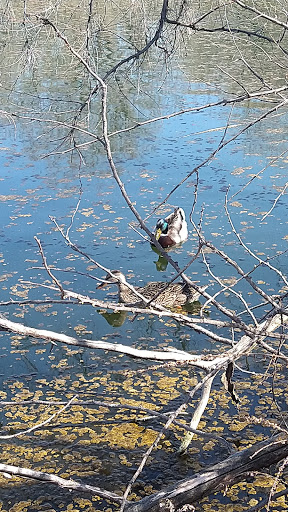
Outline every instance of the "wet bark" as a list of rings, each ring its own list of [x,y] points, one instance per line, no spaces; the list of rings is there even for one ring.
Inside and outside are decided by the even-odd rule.
[[[200,499],[225,487],[230,486],[239,481],[247,478],[247,473],[258,471],[267,468],[288,456],[288,438],[283,438],[283,434],[278,436],[273,437],[268,440],[258,443],[247,449],[232,455],[223,461],[211,467],[207,470],[197,474],[191,478],[183,480],[165,490],[149,496],[136,503],[128,505],[124,510],[128,512],[144,512],[173,511],[187,504],[192,504],[199,501]]]

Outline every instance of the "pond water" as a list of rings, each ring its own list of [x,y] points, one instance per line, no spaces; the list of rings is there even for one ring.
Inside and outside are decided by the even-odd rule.
[[[36,284],[47,283],[47,278],[34,236],[38,237],[43,245],[48,264],[67,271],[56,274],[74,291],[101,299],[107,296],[88,275],[103,277],[104,273],[66,246],[64,239],[56,229],[50,217],[55,217],[59,224],[68,227],[80,197],[80,204],[70,232],[71,241],[103,266],[121,269],[134,284],[142,285],[151,280],[167,280],[173,276],[173,269],[158,264],[159,258],[149,245],[130,225],[137,226],[101,154],[94,167],[81,168],[81,185],[77,170],[64,156],[42,159],[40,150],[36,158],[29,154],[29,146],[33,144],[33,139],[24,135],[25,125],[19,125],[16,133],[13,127],[2,126],[1,161],[2,277],[2,301],[16,300],[20,298],[39,299],[52,293],[40,287],[28,291],[28,280]],[[228,113],[223,109],[211,120],[211,111],[197,113],[197,126],[203,133],[199,135],[191,133],[191,124],[188,116],[183,115],[149,128],[137,140],[137,153],[127,158],[127,153],[116,153],[115,157],[121,178],[141,215],[145,218],[163,200],[172,188],[212,151],[220,138],[215,128],[225,125]],[[249,153],[249,133],[220,154],[201,170],[197,206],[194,216],[195,221],[200,218],[201,207],[204,207],[204,235],[224,250],[229,246],[229,255],[248,269],[252,261],[237,243],[225,216],[224,208],[225,196],[229,186],[229,196],[238,191],[249,181],[249,176],[258,172],[274,154],[268,148],[273,145],[273,127],[269,121],[269,143],[266,147],[266,154]],[[281,160],[281,165],[274,164],[235,198],[231,211],[233,221],[243,237],[244,242],[256,252],[273,258],[287,248],[285,215],[286,207],[284,199],[280,199],[272,213],[261,224],[261,217],[270,208],[287,178],[287,170]],[[135,344],[139,338],[139,331],[151,329],[150,320],[133,323],[132,335],[129,321],[122,326],[113,328],[91,307],[66,307],[54,304],[43,319],[43,314],[28,306],[21,308],[26,325],[42,325],[52,330],[73,334],[78,323],[85,324],[92,339],[100,339],[104,336],[120,337],[122,341]],[[165,214],[178,204],[183,207],[188,218],[193,203],[195,178],[192,177],[177,190],[162,210]],[[171,253],[180,266],[185,266],[197,248],[197,238],[190,224],[190,240]],[[186,273],[199,284],[203,285],[213,281],[199,257]],[[279,126],[279,120],[275,117],[275,142],[279,154],[286,146],[279,142],[279,133],[286,128]],[[264,138],[268,136],[263,125],[263,132],[250,134],[254,145],[264,146]],[[268,288],[277,290],[278,283],[267,280],[267,270],[258,269],[259,279],[264,280]],[[16,376],[20,366],[7,350],[8,366]],[[153,320],[153,345],[158,343],[159,321]],[[231,269],[217,266],[217,270],[225,278],[231,277]],[[152,230],[159,214],[155,213],[147,220],[149,226]],[[186,333],[185,328],[179,328],[178,338],[173,342],[180,349],[181,332]],[[117,300],[117,289],[111,285],[108,296]],[[284,267],[285,255],[277,258],[278,268]],[[182,80],[181,89],[188,88],[191,96],[191,85]],[[20,310],[11,305],[8,309],[10,315]],[[49,364],[46,369],[41,366],[41,372],[51,375]],[[208,99],[203,90],[202,103],[206,103]],[[239,119],[244,113],[238,108]],[[215,259],[211,258],[214,268],[216,264]],[[52,295],[59,299],[58,293]]]
[[[95,298],[117,300],[116,288],[111,286],[107,291],[96,290],[97,282],[92,277],[103,277],[104,272],[67,246],[51,217],[66,230],[74,219],[69,234],[72,242],[100,264],[111,269],[121,269],[132,284],[143,285],[152,280],[169,280],[175,273],[132,227],[139,228],[114,179],[99,142],[84,150],[85,165],[58,149],[56,154],[46,156],[58,147],[60,129],[50,131],[44,124],[18,120],[16,126],[4,116],[1,120],[0,152],[1,284],[1,312],[11,319],[32,327],[44,328],[74,336],[79,335],[89,339],[113,341],[141,348],[172,347],[199,352],[212,350],[212,344],[208,339],[175,322],[146,316],[120,318],[116,315],[108,315],[90,306],[60,303],[60,295],[42,286],[51,284],[42,262],[35,236],[41,240],[48,264],[59,269],[55,272],[65,288]],[[286,195],[280,197],[273,211],[262,220],[287,182],[287,155],[274,161],[275,157],[286,150],[287,116],[277,111],[273,116],[249,129],[239,138],[223,149],[199,170],[198,198],[193,218],[197,225],[201,218],[204,235],[248,271],[256,263],[239,244],[229,224],[224,208],[226,193],[230,197],[239,192],[229,204],[231,216],[246,245],[264,259],[269,257],[277,268],[286,273],[287,230]],[[231,106],[221,106],[157,121],[126,134],[111,137],[114,159],[120,176],[132,201],[152,230],[158,217],[170,212],[176,206],[181,206],[189,217],[194,199],[195,173],[173,194],[163,208],[154,211],[174,187],[211,154],[220,142],[231,111]],[[82,349],[73,349],[20,337],[1,332],[1,390],[5,399],[16,399],[23,385],[29,397],[49,396],[62,401],[82,382],[84,387],[78,387],[81,396],[106,396],[104,381],[95,390],[91,384],[95,376],[110,374],[111,382],[121,383],[126,380],[120,373],[129,367],[135,371],[141,367],[140,362]],[[142,114],[124,104],[124,94],[118,102],[117,90],[112,88],[109,115],[111,130],[132,125],[138,117],[143,119],[191,107],[220,101],[224,95],[218,88],[219,83],[206,84],[213,79],[211,68],[204,63],[194,78],[188,62],[195,49],[192,45],[175,70],[169,74],[159,88],[159,73],[147,72],[145,88],[151,95],[145,102],[142,97],[133,105],[142,109]],[[235,106],[227,137],[233,137],[247,122],[260,116],[271,106],[252,101],[248,104]],[[188,268],[187,275],[201,285],[210,284],[209,292],[214,294],[219,288],[200,257]],[[197,249],[197,237],[190,222],[188,242],[170,253],[181,267],[187,264]],[[265,267],[259,267],[253,277],[268,293],[278,293],[283,287],[283,282]],[[207,257],[213,271],[223,279],[232,279],[231,268],[210,253]],[[50,77],[51,97],[64,90],[63,73],[58,63],[59,77]],[[229,292],[220,299],[230,309],[239,307],[235,297]],[[44,97],[49,89],[44,75],[37,93],[45,109]],[[263,364],[261,358],[247,362],[247,368],[262,371]],[[209,50],[212,63],[218,56],[208,44],[203,50],[203,58]],[[26,92],[27,77],[17,83],[18,91]],[[36,304],[28,301],[42,301],[50,298],[56,302],[48,304]],[[3,409],[1,419],[4,426],[7,422],[7,410]],[[247,292],[247,285],[240,281],[237,290]],[[1,90],[2,104],[7,102],[6,91]],[[247,186],[243,188],[262,168],[262,173]],[[130,390],[121,388],[124,396]],[[73,96],[72,84],[68,95]],[[215,389],[222,389],[219,381]]]

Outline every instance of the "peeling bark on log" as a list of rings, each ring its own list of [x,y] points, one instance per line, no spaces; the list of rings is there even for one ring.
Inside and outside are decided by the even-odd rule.
[[[202,498],[226,486],[230,486],[241,479],[247,472],[262,470],[278,462],[288,456],[288,438],[283,439],[283,435],[279,435],[262,442],[258,443],[247,449],[232,455],[224,461],[220,462],[204,472],[196,474],[194,477],[180,481],[176,484],[167,488],[165,491],[161,491],[145,498],[136,503],[130,504],[125,507],[125,512],[162,512],[166,510],[176,510],[180,507],[186,504],[192,504],[198,501]]]

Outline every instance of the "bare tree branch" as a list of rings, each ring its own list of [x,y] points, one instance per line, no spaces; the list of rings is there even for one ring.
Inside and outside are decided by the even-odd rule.
[[[116,494],[90,485],[82,484],[71,479],[67,480],[56,475],[33,470],[27,468],[23,468],[11,465],[4,464],[0,464],[0,472],[1,472],[7,475],[11,475],[37,480],[48,483],[56,485],[60,487],[79,492],[82,492],[98,496],[113,501],[111,502],[121,503],[122,497]]]

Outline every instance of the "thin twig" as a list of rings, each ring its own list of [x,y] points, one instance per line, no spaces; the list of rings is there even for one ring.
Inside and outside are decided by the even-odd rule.
[[[70,399],[68,403],[64,405],[61,409],[52,415],[47,419],[40,423],[39,423],[28,429],[14,434],[8,435],[10,434],[4,435],[0,435],[0,439],[11,439],[15,437],[19,437],[20,436],[29,434],[40,428],[41,428],[49,423],[56,417],[60,415],[63,411],[67,409],[76,398],[78,398],[77,394]],[[47,404],[48,406],[48,401]]]
[[[63,299],[65,294],[64,290],[60,282],[53,274],[47,264],[47,261],[43,251],[43,249],[40,241],[35,235],[34,238],[36,241],[38,245],[40,252],[42,258],[43,264],[48,274],[59,289],[61,294],[61,298]]]
[[[282,190],[279,194],[275,199],[272,206],[268,212],[262,217],[261,222],[263,222],[268,215],[272,212],[276,205],[282,195],[284,195],[286,190],[288,186],[288,182],[286,182],[286,183]]]

